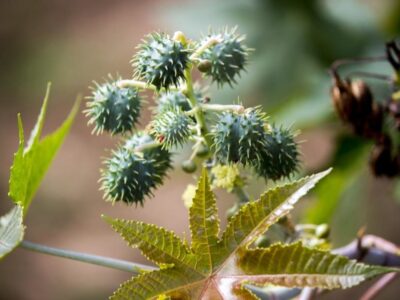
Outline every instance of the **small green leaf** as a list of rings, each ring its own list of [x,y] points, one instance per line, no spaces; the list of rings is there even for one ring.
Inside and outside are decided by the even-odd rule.
[[[14,249],[22,241],[24,234],[24,226],[22,222],[23,220],[23,209],[20,205],[16,205],[5,215],[0,218],[0,259],[2,258]]]
[[[25,188],[27,184],[28,178],[25,174],[25,170],[27,170],[26,166],[27,166],[28,157],[24,158],[24,133],[22,120],[20,114],[18,114],[17,119],[18,119],[19,139],[19,146],[17,151],[14,155],[14,159],[13,164],[10,169],[9,191],[8,195],[16,202],[18,202],[18,199],[25,199],[26,188]]]
[[[289,287],[316,287],[328,289],[339,288],[348,288],[358,284],[366,279],[395,270],[379,266],[371,266],[360,263],[342,256],[332,254],[328,252],[305,247],[299,242],[294,244],[288,245],[275,244],[265,249],[260,248],[256,249],[246,250],[240,260],[240,267],[246,274],[246,280],[259,285],[268,284],[272,284]]]
[[[9,195],[15,203],[22,206],[25,214],[47,170],[69,131],[79,106],[79,101],[76,102],[68,117],[58,129],[41,140],[40,140],[46,112],[49,94],[50,85],[48,85],[46,95],[38,118],[26,147],[24,148],[24,132],[21,118],[18,115],[19,139],[19,147],[14,156],[14,161],[11,170],[9,188]]]

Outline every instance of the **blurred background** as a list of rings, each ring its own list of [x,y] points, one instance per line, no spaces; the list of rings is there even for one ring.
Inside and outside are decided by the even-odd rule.
[[[221,90],[211,87],[212,101],[228,103],[240,98],[246,106],[261,105],[275,123],[288,125],[301,130],[304,174],[332,166],[336,169],[295,211],[296,221],[331,224],[332,228],[332,242],[335,247],[351,242],[360,227],[366,226],[367,231],[400,244],[400,207],[396,195],[398,183],[393,180],[373,178],[368,171],[368,143],[353,138],[333,113],[329,97],[330,80],[327,69],[336,58],[383,54],[385,41],[400,34],[400,0],[311,0],[307,1],[287,0],[234,0],[164,1],[48,0],[22,1],[0,0],[0,215],[5,214],[12,205],[7,197],[9,169],[18,144],[16,113],[21,112],[26,132],[30,130],[35,122],[48,81],[53,82],[45,132],[53,131],[66,116],[78,93],[87,97],[92,80],[101,81],[108,73],[131,77],[132,71],[129,61],[142,37],[151,31],[160,30],[172,33],[179,29],[191,38],[198,38],[212,28],[238,25],[240,33],[246,34],[248,46],[254,49],[248,69],[236,87]],[[180,198],[187,184],[195,182],[193,178],[176,169],[165,183],[143,207],[112,206],[104,201],[97,182],[102,160],[119,140],[105,136],[93,136],[86,124],[87,120],[80,114],[48,173],[30,209],[26,222],[26,240],[47,245],[145,263],[145,259],[135,250],[130,249],[100,218],[101,214],[152,222],[188,236],[187,212]],[[130,274],[17,249],[0,262],[0,299],[57,300],[106,299]],[[325,299],[336,297],[354,299],[369,285],[364,283],[360,288],[323,295]],[[380,295],[379,299],[398,299],[400,289],[397,281]],[[218,192],[221,215],[233,202],[231,195]],[[386,64],[375,64],[365,67],[377,72],[389,72]],[[249,192],[255,198],[266,186],[258,182]],[[376,97],[386,97],[384,85],[376,84]],[[141,122],[144,126],[149,121],[150,113],[144,111]]]

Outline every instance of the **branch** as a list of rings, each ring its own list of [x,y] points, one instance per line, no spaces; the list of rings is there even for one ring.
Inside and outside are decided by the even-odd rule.
[[[376,265],[397,267],[400,266],[400,248],[394,244],[384,239],[377,236],[371,235],[367,235],[361,237],[344,247],[336,249],[332,251],[333,253],[349,257],[351,259],[355,259],[359,261],[364,263]]]
[[[239,113],[243,113],[245,109],[244,108],[242,105],[233,105],[215,104],[199,104],[200,108],[206,111],[220,112],[231,111]]]
[[[62,249],[50,247],[34,243],[27,241],[22,241],[19,246],[24,249],[45,254],[66,258],[79,261],[102,266],[123,271],[130,272],[135,274],[139,274],[146,271],[151,271],[156,269],[156,268],[149,266],[117,259],[89,254],[77,252],[69,250]]]
[[[125,80],[120,80],[117,82],[117,86],[121,88],[125,88],[129,87],[141,89],[145,89],[157,92],[159,91],[156,86],[153,85],[145,82],[133,79],[123,79]],[[169,87],[169,90],[178,91],[179,89],[175,87]],[[161,90],[165,90],[163,87]]]
[[[194,93],[193,83],[191,71],[192,70],[192,66],[193,65],[189,64],[184,73],[185,74],[186,86],[182,91],[188,99],[189,102],[191,106],[194,111],[194,115],[196,122],[200,129],[200,134],[204,139],[208,147],[211,148],[212,143],[210,135],[209,136],[205,118],[202,110],[196,110],[197,105],[198,105],[196,97]]]
[[[142,152],[146,150],[152,149],[158,147],[163,144],[156,141],[152,141],[141,145],[134,148],[134,152]]]
[[[233,193],[236,194],[237,197],[239,201],[238,202],[239,205],[242,205],[250,201],[250,198],[246,191],[241,186],[237,186],[233,189]]]
[[[218,37],[214,37],[212,38],[211,38],[194,52],[190,57],[190,61],[191,59],[192,61],[198,58],[204,51],[210,47],[211,47],[221,42],[221,39],[217,38]]]

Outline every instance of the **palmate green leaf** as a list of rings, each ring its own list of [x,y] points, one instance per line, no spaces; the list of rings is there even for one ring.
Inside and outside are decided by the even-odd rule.
[[[23,209],[20,205],[15,205],[8,213],[0,218],[0,259],[10,252],[22,241],[24,234],[24,226],[22,222],[23,220]]]
[[[41,134],[45,118],[50,89],[50,83],[47,88],[46,95],[37,121],[32,132],[26,147],[24,147],[24,132],[21,118],[18,115],[19,139],[19,147],[14,156],[14,161],[10,171],[9,195],[17,205],[22,206],[25,214],[47,170],[69,131],[75,116],[78,110],[79,102],[77,101],[67,118],[57,130],[42,139]]]
[[[243,287],[247,284],[255,284],[260,285],[273,284],[292,287],[346,288],[377,275],[394,270],[389,268],[369,266],[338,256],[318,250],[306,248],[300,243],[285,246],[276,244],[266,248],[251,248],[253,241],[293,208],[294,204],[322,178],[328,174],[329,170],[271,190],[262,195],[260,199],[244,205],[235,216],[231,218],[224,233],[219,239],[219,220],[214,196],[210,189],[206,171],[203,170],[189,214],[192,242],[190,248],[173,233],[158,227],[140,222],[105,218],[112,226],[131,246],[139,248],[146,257],[159,265],[160,270],[144,273],[125,282],[116,290],[111,299],[156,299],[161,296],[176,299],[254,299],[255,295]]]

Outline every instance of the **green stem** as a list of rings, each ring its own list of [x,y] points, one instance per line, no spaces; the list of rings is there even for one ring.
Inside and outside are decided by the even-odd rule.
[[[192,66],[193,65],[189,64],[185,71],[186,87],[183,92],[186,96],[188,99],[191,106],[194,110],[194,116],[197,124],[199,125],[200,129],[201,136],[203,136],[206,142],[208,147],[211,147],[212,141],[211,142],[211,137],[209,136],[203,112],[201,109],[195,109],[198,105],[197,100],[194,93],[191,70],[192,70]]]
[[[19,246],[27,250],[60,257],[79,261],[102,266],[123,271],[130,272],[135,274],[139,274],[145,271],[152,271],[158,269],[153,267],[145,265],[112,258],[106,257],[83,253],[62,249],[50,247],[34,243],[27,241],[22,241]]]
[[[211,38],[194,52],[190,57],[190,60],[196,60],[206,49],[219,43],[220,41],[218,38],[214,37],[212,38]]]
[[[118,87],[123,88],[131,87],[144,89],[148,89],[154,91],[156,91],[157,90],[155,86],[141,81],[135,80],[131,79],[133,80],[119,80],[117,83]]]
[[[151,142],[135,147],[134,150],[136,152],[142,152],[146,150],[155,148],[160,146],[162,144],[158,143],[160,142],[155,141]]]
[[[199,104],[200,108],[203,110],[208,111],[221,112],[228,111],[232,111],[240,113],[244,112],[245,108],[241,105],[232,105],[214,104]]]
[[[243,187],[238,186],[234,188],[233,191],[236,195],[237,196],[239,201],[238,202],[239,205],[242,205],[250,201],[250,198],[247,193],[243,188]]]
[[[120,88],[132,87],[134,88],[145,89],[157,92],[159,91],[156,86],[147,83],[142,81],[131,79],[133,80],[119,80],[117,84]],[[180,90],[179,89],[174,87],[169,87],[169,90],[176,91]]]

